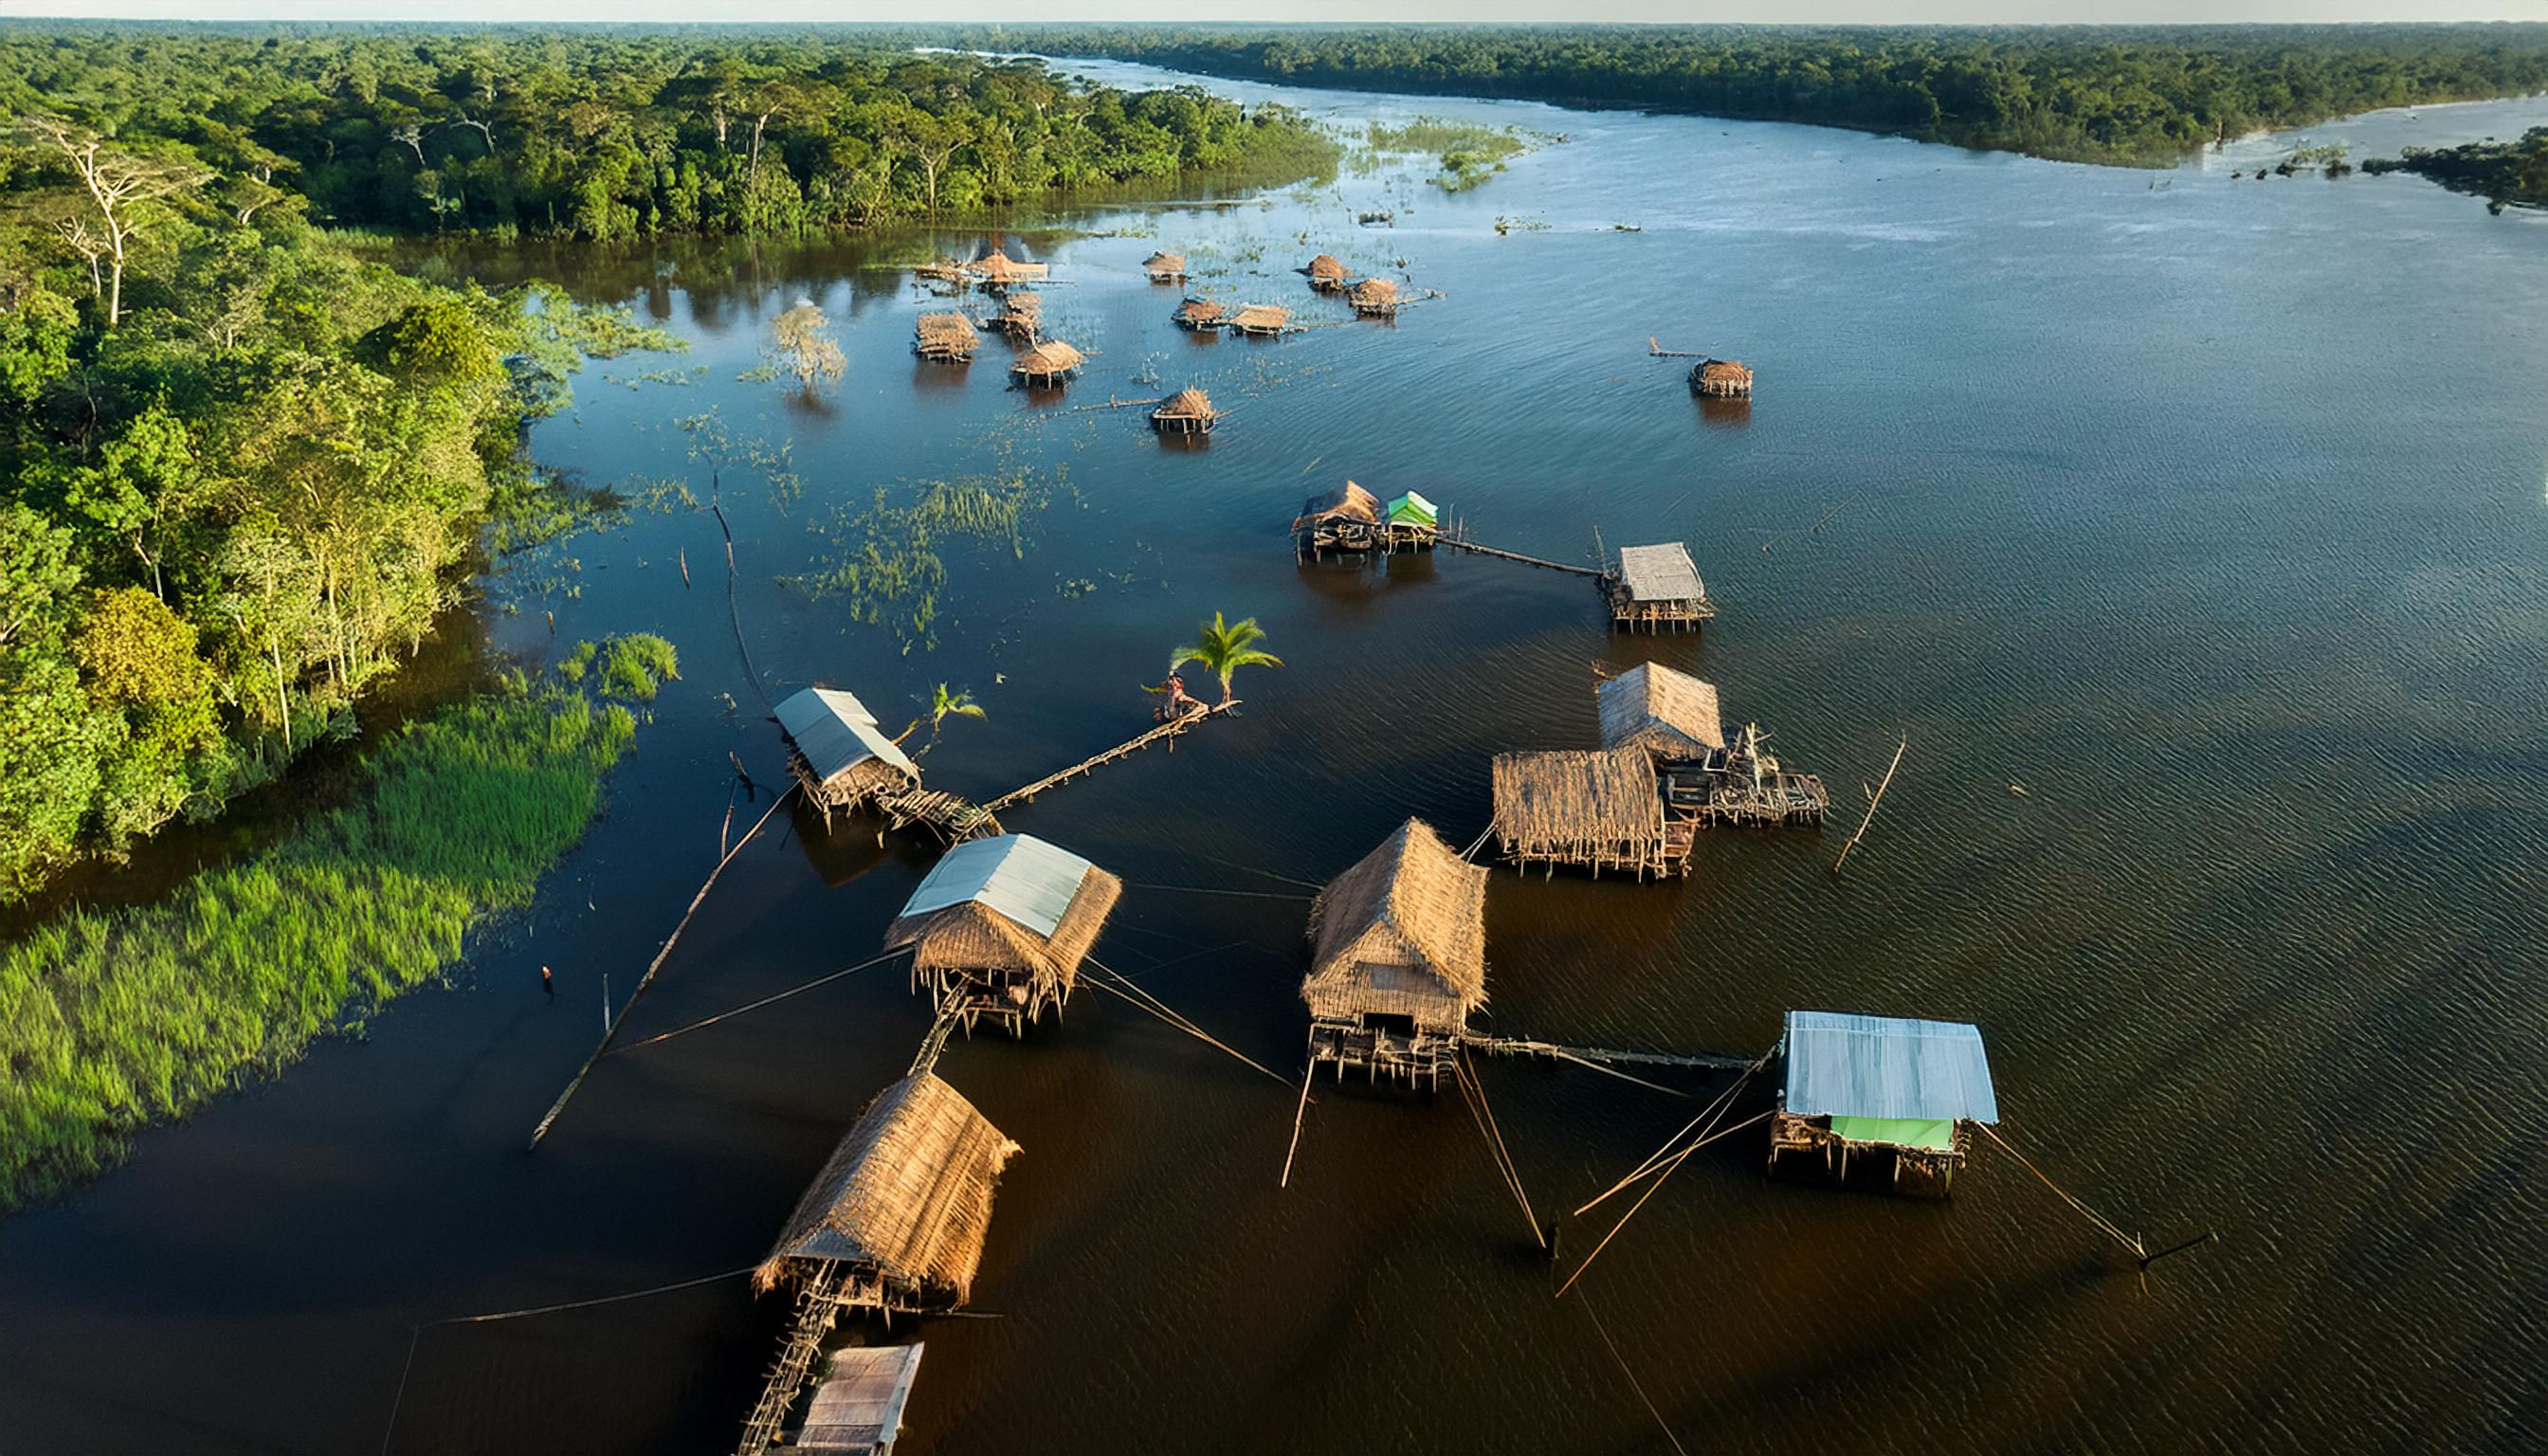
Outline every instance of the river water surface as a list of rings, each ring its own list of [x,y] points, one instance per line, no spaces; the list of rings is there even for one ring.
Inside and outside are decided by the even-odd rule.
[[[1099,956],[1261,1062],[1299,1064],[1305,896],[1414,813],[1463,846],[1485,826],[1491,752],[1592,744],[1592,669],[1653,659],[1699,674],[1836,792],[1826,832],[1705,837],[1692,875],[1665,886],[1499,874],[1489,892],[1492,1027],[1580,1045],[1763,1050],[1791,1006],[1974,1020],[1985,1030],[2008,1136],[2064,1186],[2153,1240],[2221,1233],[2146,1279],[2013,1160],[1985,1145],[1943,1205],[1766,1182],[1757,1138],[1729,1138],[1680,1169],[1563,1302],[1458,1100],[1322,1093],[1288,1192],[1276,1190],[1294,1097],[1218,1052],[1094,995],[1025,1042],[957,1042],[939,1069],[1016,1139],[970,1320],[931,1321],[906,1453],[1669,1449],[1604,1337],[1692,1450],[2515,1450],[2548,1444],[2548,219],[2503,217],[2412,178],[2231,180],[2293,141],[2259,137],[2170,173],[2086,168],[1800,127],[1215,85],[1342,121],[1437,114],[1567,136],[1456,197],[1392,164],[1230,208],[1091,207],[1002,239],[1054,265],[1047,320],[1097,357],[1059,405],[1006,389],[1004,342],[961,371],[914,362],[908,258],[985,244],[980,232],[620,254],[534,247],[429,258],[450,275],[545,276],[680,332],[690,355],[596,364],[531,449],[588,485],[710,482],[681,418],[712,411],[737,448],[717,491],[735,538],[740,660],[714,516],[659,510],[504,564],[487,586],[492,648],[538,662],[583,635],[661,630],[683,659],[591,838],[463,976],[138,1148],[92,1188],[0,1226],[0,1451],[372,1452],[429,1452],[723,1450],[748,1406],[782,1314],[732,1278],[634,1302],[484,1325],[417,1322],[648,1288],[753,1263],[863,1102],[904,1070],[927,1019],[890,966],[604,1064],[537,1154],[525,1137],[716,858],[733,755],[769,781],[781,762],[763,696],[828,681],[901,719],[942,680],[981,699],[926,760],[932,782],[985,798],[1138,731],[1167,651],[1215,609],[1257,617],[1285,666],[1241,676],[1245,711],[1008,815],[1129,881]],[[650,1035],[866,958],[931,855],[798,817],[745,851],[629,1025]],[[1570,562],[1634,541],[1686,539],[1723,611],[1702,637],[1615,640],[1584,580],[1470,556],[1303,569],[1284,535],[1303,495],[1345,479],[1429,496],[1490,543]],[[930,643],[782,583],[843,553],[838,521],[938,479],[1025,473],[1038,497],[1017,541],[952,540]],[[1602,1189],[1688,1116],[1690,1104],[1579,1069],[1496,1061],[1484,1081],[1543,1217]],[[1180,333],[1136,263],[1161,245],[1192,254],[1204,292],[1291,305],[1321,325],[1273,344]],[[749,372],[775,314],[803,297],[831,314],[850,368],[816,398]],[[2384,115],[2315,131],[2369,154],[2535,126],[2538,101]],[[1440,293],[1390,326],[1351,323],[1291,271],[1320,250]],[[1067,410],[1191,382],[1236,410],[1205,448],[1164,447],[1133,411]],[[1702,410],[1647,337],[1749,361],[1757,403]],[[1829,863],[1901,737],[1904,769],[1844,877]]]

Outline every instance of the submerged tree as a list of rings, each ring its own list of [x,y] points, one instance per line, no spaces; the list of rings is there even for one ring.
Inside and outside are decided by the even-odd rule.
[[[1253,666],[1280,667],[1281,660],[1252,646],[1265,636],[1253,617],[1232,625],[1226,622],[1223,612],[1217,611],[1211,622],[1200,624],[1197,642],[1177,649],[1168,665],[1171,673],[1189,662],[1198,663],[1218,677],[1224,704],[1235,701],[1231,694],[1232,677],[1239,668]]]
[[[772,353],[782,368],[795,376],[809,393],[818,381],[833,382],[843,377],[846,369],[846,356],[837,341],[830,335],[828,318],[810,301],[801,301],[774,320]]]

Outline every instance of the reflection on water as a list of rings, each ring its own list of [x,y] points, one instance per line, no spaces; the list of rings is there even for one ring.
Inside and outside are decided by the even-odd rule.
[[[1484,826],[1490,753],[1592,744],[1592,667],[1655,660],[1701,675],[1852,810],[1903,735],[1912,746],[1870,837],[1835,879],[1837,832],[1705,837],[1689,879],[1652,886],[1498,874],[1488,898],[1492,1028],[1590,1044],[1760,1051],[1792,1006],[1973,1019],[1985,1029],[2010,1134],[2065,1185],[2156,1239],[2216,1227],[2226,1241],[2138,1282],[2025,1171],[1985,1150],[1940,1206],[1768,1184],[1739,1138],[1684,1164],[1582,1285],[1683,1440],[1755,1448],[2297,1450],[2535,1445],[2548,1001],[2537,994],[2548,922],[2548,518],[2544,233],[2408,178],[2233,185],[2211,157],[2153,193],[2144,177],[1808,129],[1429,100],[1295,95],[1339,119],[1444,114],[1573,136],[1457,197],[1383,169],[1259,208],[1095,211],[1010,239],[1055,267],[1053,331],[1097,353],[1067,392],[1009,390],[1003,339],[966,371],[914,369],[906,260],[981,244],[978,232],[616,251],[540,245],[438,254],[447,276],[547,276],[652,315],[694,341],[695,387],[586,388],[532,447],[589,482],[702,477],[673,419],[714,407],[741,437],[788,442],[802,498],[728,479],[733,606],[713,516],[644,513],[514,570],[572,575],[557,641],[642,627],[671,635],[683,659],[592,839],[453,995],[417,998],[260,1092],[145,1139],[136,1160],[73,1201],[0,1224],[0,1425],[31,1449],[376,1449],[415,1320],[654,1286],[755,1261],[857,1109],[907,1064],[924,1020],[894,965],[604,1063],[536,1156],[521,1140],[591,1043],[604,974],[621,1000],[719,852],[733,754],[765,783],[783,782],[766,697],[819,680],[906,721],[941,682],[975,691],[990,716],[947,726],[929,780],[983,800],[1138,732],[1167,653],[1216,609],[1259,619],[1284,667],[1241,674],[1242,710],[1005,816],[1125,875],[1129,891],[1098,956],[1262,1062],[1297,1063],[1306,896],[1412,813],[1464,845]],[[1082,999],[1026,1043],[959,1042],[941,1069],[1017,1140],[975,1296],[999,1320],[934,1322],[905,1451],[1336,1450],[1388,1431],[1424,1449],[1653,1451],[1664,1444],[1574,1298],[1557,1302],[1463,1110],[1434,1101],[1320,1092],[1289,1190],[1274,1188],[1294,1099],[1221,1054],[1109,1001]],[[782,1312],[724,1285],[497,1326],[436,1327],[419,1341],[393,1450],[700,1450],[732,1436]],[[718,883],[630,1028],[668,1030],[864,960],[931,859],[923,844],[782,815]],[[1585,580],[1461,554],[1302,567],[1285,532],[1302,497],[1344,480],[1424,494],[1489,543],[1568,563],[1628,542],[1686,539],[1724,612],[1701,636],[1614,639]],[[934,651],[790,585],[833,553],[815,530],[920,483],[1055,468],[1071,482],[1025,538],[942,540]],[[1686,1120],[1690,1104],[1569,1067],[1486,1066],[1502,1134],[1542,1216],[1591,1197]],[[1178,330],[1138,261],[1163,245],[1195,258],[1198,293],[1285,304],[1317,328],[1255,348]],[[789,384],[745,381],[776,312],[803,296],[836,318],[851,370],[812,410]],[[1292,271],[1319,250],[1445,292],[1379,330]],[[1189,384],[1237,409],[1205,449],[1157,445],[1141,411],[1074,409]],[[1759,411],[1694,402],[1657,332],[1758,368]],[[551,639],[500,575],[488,627],[498,650],[541,656]],[[2426,111],[2423,124],[2518,131],[2536,104]],[[2360,360],[2412,356],[2365,405]]]

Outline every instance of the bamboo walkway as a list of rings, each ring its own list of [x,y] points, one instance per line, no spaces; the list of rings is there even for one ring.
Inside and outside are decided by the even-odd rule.
[[[875,806],[887,816],[887,831],[897,831],[914,824],[925,824],[940,835],[951,848],[974,838],[998,836],[1005,833],[994,812],[998,805],[975,805],[952,792],[915,787],[878,795]]]
[[[1493,1054],[1531,1055],[1601,1062],[1704,1068],[1714,1070],[1738,1070],[1752,1066],[1757,1058],[1704,1053],[1677,1053],[1571,1046],[1523,1038],[1501,1038],[1474,1034],[1464,1039],[1469,1046]]]
[[[737,1444],[737,1456],[759,1456],[776,1442],[785,1416],[821,1352],[822,1341],[837,1321],[841,1308],[836,1290],[843,1277],[843,1266],[827,1261],[800,1289],[790,1330],[778,1356],[766,1375],[765,1387]]]
[[[1597,569],[1556,562],[1488,546],[1452,534],[1444,534],[1437,538],[1436,545],[1566,573],[1597,578],[1605,577],[1605,573]]]
[[[983,813],[992,814],[1021,802],[1031,802],[1039,794],[1163,740],[1170,740],[1197,724],[1235,705],[1234,699],[1213,704],[1163,723],[1137,737],[993,800],[981,806]]]

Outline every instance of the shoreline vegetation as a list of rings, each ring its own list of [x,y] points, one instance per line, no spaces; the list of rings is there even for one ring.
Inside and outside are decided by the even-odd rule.
[[[2448,189],[2486,198],[2491,211],[2500,214],[2509,207],[2548,208],[2548,126],[2529,129],[2519,140],[2507,142],[2491,139],[2443,148],[2407,148],[2398,158],[2374,158],[2363,163],[2362,170],[2374,175],[2398,171],[2415,173]]]
[[[2300,128],[2380,109],[2548,92],[2548,23],[2050,27],[1481,26],[1348,25],[1331,26],[1042,24],[909,29],[935,43],[1128,60],[1228,78],[1303,86],[1645,109],[1839,127],[2067,161],[2159,167],[2206,146],[2257,132]]]
[[[0,22],[0,905],[23,899],[69,864],[112,862],[172,821],[204,822],[319,744],[352,735],[354,706],[395,675],[463,595],[474,556],[557,529],[558,490],[523,456],[523,426],[571,403],[570,377],[588,360],[683,346],[620,309],[589,309],[538,283],[496,293],[402,275],[355,246],[383,236],[558,237],[592,243],[676,235],[764,235],[964,216],[1088,189],[1205,172],[1305,174],[1334,165],[1336,141],[1279,107],[1247,111],[1193,89],[1132,93],[1056,78],[1037,62],[908,54],[865,41],[750,32]]]
[[[405,992],[447,975],[492,918],[529,903],[540,875],[582,839],[600,805],[605,776],[633,745],[639,719],[625,703],[650,701],[677,665],[665,640],[640,634],[579,645],[551,678],[535,684],[515,674],[482,696],[411,723],[374,753],[353,802],[319,816],[262,855],[202,873],[161,903],[104,913],[74,910],[0,951],[0,1059],[10,1070],[0,1102],[0,1213],[53,1195],[115,1164],[136,1132],[182,1115],[293,1060],[318,1036],[361,1031],[365,1019]]]

